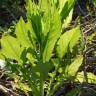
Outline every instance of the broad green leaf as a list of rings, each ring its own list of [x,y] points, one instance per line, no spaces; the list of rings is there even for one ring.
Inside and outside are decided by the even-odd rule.
[[[51,8],[50,4],[49,2],[48,4],[49,0],[41,0],[40,8],[42,9],[42,15],[43,13],[42,20],[42,32],[45,37],[49,31],[50,25],[50,17],[51,12],[50,8],[51,10],[50,6]]]
[[[32,0],[28,0],[26,8],[27,12],[27,18],[30,18],[31,14],[32,15],[34,11]]]
[[[59,4],[60,10],[59,8],[60,14],[62,10],[65,5],[65,3],[69,0],[59,0]]]
[[[26,24],[26,28],[28,31],[28,37],[32,45],[32,47],[33,45],[35,49],[36,47],[36,43],[37,39],[36,34],[35,34],[33,29],[32,26],[31,21],[28,21]]]
[[[74,32],[70,41],[69,45],[70,51],[71,51],[73,47],[74,47],[81,36],[80,31],[80,27],[77,27],[74,31],[73,29]]]
[[[14,84],[15,87],[25,92],[25,93],[31,91],[32,91],[30,87],[26,84],[19,82],[18,82]]]
[[[44,11],[45,14],[49,12],[48,11],[49,0],[41,0],[40,3],[40,7],[42,11]]]
[[[6,56],[6,57],[11,59],[15,59],[19,61],[20,60],[20,56],[22,52],[22,48],[21,48],[19,43],[17,39],[13,37],[8,35],[9,36],[3,36],[1,40],[1,44],[2,48],[1,48],[0,52],[2,52],[2,54]]]
[[[70,23],[72,19],[73,11],[73,10],[72,8],[69,14],[65,20],[64,21],[63,28],[67,28]]]
[[[41,39],[42,35],[42,24],[41,19],[42,13],[39,7],[39,6],[34,3],[33,4],[31,0],[28,0],[27,9],[27,19],[30,20],[31,20],[32,26],[33,29],[39,43],[43,42],[42,41]]]
[[[75,28],[74,28],[66,32],[62,35],[57,43],[57,53],[59,58],[62,58],[67,52],[67,51],[69,47],[71,51],[72,49],[76,43],[80,36],[80,29],[81,28],[77,27]]]
[[[51,21],[50,25],[51,23],[50,27],[49,34],[48,32],[46,43],[43,54],[43,62],[48,62],[52,54],[52,52],[54,48],[55,44],[57,40],[60,36],[61,32],[61,25],[60,16],[57,10],[56,9],[51,20]]]
[[[63,4],[61,4],[62,6],[60,9],[61,20],[63,23],[64,18],[65,20],[66,18],[69,14],[74,5],[75,0],[74,2],[74,0],[60,0],[59,2]]]
[[[80,56],[76,58],[68,67],[66,71],[69,77],[70,76],[75,76],[78,70],[81,65],[83,60],[83,56]]]
[[[45,37],[46,37],[48,32],[49,32],[50,28],[50,16],[48,15],[44,15],[44,17],[42,19],[42,32],[44,36]]]
[[[41,39],[43,34],[42,33],[42,27],[41,18],[41,14],[40,13],[38,14],[33,14],[30,19],[32,24],[32,29],[33,27],[34,32],[36,35],[38,42],[41,43],[43,41]]]
[[[88,83],[96,84],[96,75],[92,74],[94,73],[88,72],[87,71],[87,75]],[[81,84],[84,80],[84,72],[78,72],[76,79],[77,83],[79,81]]]
[[[26,24],[23,19],[22,16],[16,26],[16,34],[17,38],[21,45],[22,46],[27,48],[32,46],[32,45],[29,39],[28,34],[28,29],[26,28]]]
[[[38,10],[40,10],[39,6],[38,5],[34,3],[35,2],[31,0],[27,0],[26,4],[27,2],[26,6],[27,5],[26,7],[27,13],[26,12],[27,18],[27,19],[31,19],[31,18],[34,13],[35,16],[38,12]],[[41,2],[40,0],[38,1]]]

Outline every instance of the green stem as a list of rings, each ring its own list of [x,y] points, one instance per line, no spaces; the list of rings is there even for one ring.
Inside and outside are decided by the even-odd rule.
[[[41,80],[41,88],[40,86],[41,92],[41,96],[44,96],[44,82],[45,81]]]
[[[55,79],[56,75],[57,72],[60,66],[60,65],[59,63],[54,72],[54,74],[52,78],[51,78],[49,83],[48,90],[46,96],[50,96],[53,95],[54,88],[52,91],[51,86],[52,84]],[[58,61],[61,63],[61,60]]]
[[[24,72],[23,76],[25,80],[28,80],[28,83],[34,93],[33,96],[39,96],[39,92],[37,88],[33,83],[32,80],[31,81],[29,75],[27,71],[23,69],[21,69],[22,71],[23,74]]]
[[[54,75],[50,80],[47,93],[46,96],[50,96],[51,86],[53,81],[54,81],[56,73],[56,72],[55,70]]]

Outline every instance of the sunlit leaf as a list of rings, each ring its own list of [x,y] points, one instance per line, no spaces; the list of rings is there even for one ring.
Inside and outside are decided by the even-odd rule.
[[[78,70],[81,65],[83,60],[83,56],[78,56],[68,67],[68,69],[66,71],[69,77],[70,76],[75,76]]]
[[[96,84],[96,77],[93,73],[89,72],[87,72],[87,75],[88,83]],[[79,81],[81,84],[84,80],[84,72],[78,72],[76,79],[77,83]]]
[[[57,43],[57,53],[60,59],[61,58],[67,53],[68,48],[70,48],[70,50],[73,48],[80,36],[80,29],[81,28],[77,27],[75,28],[74,28],[66,32],[62,35]]]
[[[54,46],[61,33],[61,27],[60,16],[58,12],[57,11],[56,9],[51,20],[51,23],[49,32],[46,39],[47,39],[46,42],[46,43],[43,54],[43,62],[45,62],[49,61],[50,57],[51,57]]]
[[[20,42],[21,46],[23,46],[27,48],[31,46],[32,46],[28,36],[28,28],[27,30],[26,25],[22,17],[21,17],[19,21],[16,26],[16,35],[19,42]]]
[[[63,23],[64,18],[65,20],[66,18],[69,14],[74,5],[75,0],[61,0],[59,1],[60,3],[60,7],[61,5],[60,10],[61,20]]]
[[[33,45],[35,49],[36,47],[36,43],[37,39],[36,34],[35,34],[33,29],[32,26],[31,21],[28,21],[26,24],[26,28],[28,31],[27,35],[28,33],[28,38],[32,45],[32,47]]]
[[[67,28],[68,26],[71,22],[73,13],[73,9],[72,8],[69,14],[65,20],[64,21],[63,28]]]
[[[42,19],[42,32],[45,37],[49,31],[50,27],[50,20],[51,10],[50,6],[51,8],[50,3],[47,3],[50,1],[46,0],[41,0],[40,5],[41,10],[42,8],[42,16],[43,14]]]
[[[26,8],[27,10],[27,16],[29,19],[31,15],[32,15],[34,11],[32,0],[28,0]]]
[[[28,91],[26,92],[31,91],[32,91],[30,87],[29,89],[29,86],[26,84],[22,83],[18,83],[14,85],[16,86],[15,87],[23,91]]]
[[[81,36],[80,29],[80,27],[77,27],[77,28],[73,30],[73,34],[69,44],[69,47],[70,51],[71,51],[73,47],[74,47]]]
[[[2,47],[0,51],[1,51],[3,55],[4,55],[8,58],[13,59],[20,60],[20,56],[22,52],[22,47],[21,49],[20,44],[17,39],[13,37],[8,35],[9,36],[4,36],[1,40],[1,45]]]

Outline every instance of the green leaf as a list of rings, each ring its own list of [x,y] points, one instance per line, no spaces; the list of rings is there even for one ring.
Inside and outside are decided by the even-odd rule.
[[[48,10],[49,1],[47,0],[41,0],[40,3],[40,7],[42,11],[44,11],[45,14],[48,13],[49,8]]]
[[[62,10],[65,5],[65,3],[69,0],[59,0],[59,8],[60,14]]]
[[[92,74],[94,73],[88,72],[87,71],[87,75],[88,83],[95,84],[96,84],[96,75]],[[84,80],[84,72],[78,72],[76,79],[77,82],[78,80],[81,84]]]
[[[42,39],[42,28],[41,17],[40,13],[38,14],[34,14],[31,16],[31,20],[32,26],[38,40],[38,42],[42,43],[40,42],[42,42],[41,37]]]
[[[42,41],[41,39],[42,37],[42,25],[41,21],[42,11],[40,10],[40,6],[37,5],[30,0],[28,0],[27,9],[27,19],[31,21],[32,25],[32,27],[36,36],[39,43],[43,42]]]
[[[46,43],[43,54],[43,62],[48,62],[51,57],[53,49],[54,49],[55,44],[57,40],[60,36],[61,32],[61,27],[60,16],[57,10],[56,9],[51,20],[51,23],[49,33],[48,32]]]
[[[67,28],[70,23],[72,19],[73,14],[73,10],[72,8],[69,14],[65,20],[64,21],[63,28]]]
[[[59,58],[62,58],[67,52],[69,46],[70,50],[72,50],[72,49],[76,43],[80,36],[80,29],[81,28],[77,27],[75,28],[74,28],[66,32],[62,35],[57,43],[57,53]]]
[[[36,47],[36,44],[37,38],[35,33],[32,27],[31,21],[28,21],[26,24],[26,28],[28,31],[28,38],[32,45],[33,47],[34,45],[33,49],[37,48]]]
[[[61,0],[59,1],[60,3],[60,7],[61,5],[60,10],[61,20],[63,23],[64,18],[65,20],[66,18],[69,14],[74,5],[75,0]],[[65,12],[65,10],[66,10],[66,11]]]
[[[77,28],[73,30],[73,34],[69,44],[70,51],[71,51],[73,47],[74,47],[81,36],[80,31],[80,27],[77,27]]]
[[[27,12],[27,18],[30,18],[31,14],[32,15],[34,11],[32,0],[28,0],[26,8]]]
[[[26,24],[23,19],[22,16],[16,26],[16,34],[17,38],[21,45],[22,46],[27,48],[32,46],[32,45],[29,39],[28,34],[28,29],[26,28]]]
[[[30,87],[29,89],[29,86],[26,84],[19,82],[18,81],[15,85],[15,87],[25,92],[25,93],[31,91],[32,91]]]
[[[19,43],[17,39],[13,37],[8,35],[9,36],[3,36],[1,40],[1,47],[2,47],[0,51],[1,53],[2,51],[2,54],[6,56],[6,57],[11,59],[15,59],[19,61],[20,60],[20,56],[22,52],[22,48],[21,48]]]
[[[66,70],[66,71],[69,77],[70,76],[75,76],[78,70],[81,65],[83,60],[83,56],[80,56],[78,57],[70,64]]]
[[[50,27],[50,19],[51,11],[51,7],[50,3],[47,3],[50,1],[46,0],[41,0],[40,7],[42,10],[42,32],[45,37],[49,31]]]

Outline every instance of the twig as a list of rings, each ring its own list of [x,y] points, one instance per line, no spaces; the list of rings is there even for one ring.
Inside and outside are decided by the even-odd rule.
[[[6,94],[8,96],[10,96],[10,91],[13,95],[14,96],[18,96],[20,95],[14,92],[10,89],[7,88],[2,85],[0,85],[0,90]]]

